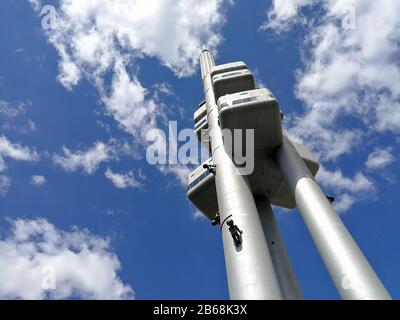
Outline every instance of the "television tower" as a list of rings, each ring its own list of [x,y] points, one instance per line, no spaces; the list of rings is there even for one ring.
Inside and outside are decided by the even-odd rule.
[[[302,295],[270,204],[286,208],[298,208],[338,291],[343,299],[391,299],[388,293],[314,178],[320,166],[305,146],[292,142],[283,131],[281,125],[282,115],[278,102],[269,90],[256,88],[253,75],[242,61],[215,66],[213,55],[204,48],[200,56],[201,73],[204,87],[205,99],[194,114],[196,132],[201,142],[211,152],[211,158],[189,175],[188,197],[192,203],[216,225],[220,225],[223,243],[230,298],[234,300],[260,299],[265,300],[292,299],[302,299]],[[238,129],[252,131],[252,144],[245,138],[245,143],[253,146],[250,162],[255,165],[251,172],[245,172],[235,159],[235,153],[229,145],[244,141],[235,136],[231,142],[226,139],[225,132],[233,132]]]

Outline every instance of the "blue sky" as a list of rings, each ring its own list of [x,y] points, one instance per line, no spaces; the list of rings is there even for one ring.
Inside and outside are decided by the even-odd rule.
[[[327,193],[335,195],[342,219],[393,297],[400,297],[398,225],[400,221],[396,200],[400,190],[398,180],[398,160],[400,121],[400,89],[395,87],[400,75],[398,48],[400,36],[397,29],[396,0],[387,2],[386,7],[375,8],[373,2],[348,1],[342,8],[330,1],[282,1],[281,5],[268,1],[226,1],[208,0],[198,4],[202,14],[188,10],[194,1],[161,1],[151,6],[140,0],[137,7],[130,1],[98,1],[98,5],[84,5],[82,1],[42,1],[8,0],[0,3],[0,247],[0,282],[7,283],[0,291],[0,298],[75,298],[200,299],[228,299],[228,294],[220,232],[199,216],[186,199],[185,177],[188,169],[182,166],[151,166],[146,161],[146,132],[154,128],[167,129],[167,121],[177,121],[180,129],[193,127],[192,115],[202,98],[202,88],[196,59],[203,42],[216,52],[217,63],[244,60],[255,73],[259,83],[268,87],[278,99],[286,116],[285,126],[290,135],[306,144],[324,165],[318,178]],[[291,212],[276,210],[279,224],[306,299],[338,299],[338,295],[297,210]],[[53,4],[58,15],[56,28],[48,30],[42,28],[41,7]],[[41,290],[42,270],[46,265],[55,266],[57,289]],[[373,12],[382,24],[381,33],[367,27]],[[356,25],[343,25],[343,18],[348,18],[355,9]],[[372,44],[364,38],[375,39]]]

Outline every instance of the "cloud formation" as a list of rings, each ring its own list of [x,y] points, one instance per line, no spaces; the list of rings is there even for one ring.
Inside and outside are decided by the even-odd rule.
[[[48,40],[57,50],[60,58],[58,81],[70,91],[83,78],[87,79],[96,87],[109,115],[116,120],[121,129],[133,136],[136,144],[145,145],[145,136],[148,131],[157,127],[158,119],[166,117],[163,106],[150,96],[148,91],[139,80],[140,70],[138,66],[140,60],[146,57],[156,58],[179,77],[192,75],[198,62],[198,56],[203,44],[214,50],[222,39],[219,32],[224,20],[222,6],[231,2],[230,0],[155,0],[151,1],[143,0],[134,1],[124,0],[100,0],[96,1],[60,0],[55,27],[47,31]],[[39,0],[30,0],[32,7],[40,12],[41,4]],[[162,170],[162,172],[174,172],[177,170]]]
[[[0,196],[3,197],[7,194],[9,189],[11,185],[11,179],[8,177],[4,175],[0,175]]]
[[[26,107],[30,106],[32,102],[19,102],[15,104],[10,104],[9,102],[2,100],[0,100],[0,114],[8,118],[14,118],[20,114],[25,112]]]
[[[11,231],[7,237],[3,236],[0,242],[0,295],[0,299],[64,299],[78,297],[85,299],[128,299],[133,298],[133,291],[131,287],[122,283],[117,274],[121,264],[118,259],[110,249],[110,245],[108,240],[93,235],[86,230],[75,228],[69,232],[60,230],[44,219],[30,220],[19,220],[11,221]]]
[[[143,187],[142,183],[135,177],[133,172],[131,170],[127,173],[123,174],[119,173],[114,173],[109,167],[105,173],[106,178],[110,180],[114,185],[117,188],[122,189],[131,188],[135,189],[139,189]],[[143,179],[143,175],[139,173],[139,179]]]
[[[31,178],[31,182],[33,185],[40,186],[44,185],[46,182],[46,178],[44,176],[40,175],[33,175]]]
[[[136,129],[148,123],[153,124],[157,112],[153,101],[146,98],[147,91],[142,86],[137,77],[136,61],[146,56],[158,58],[161,62],[179,76],[191,75],[194,71],[200,49],[204,43],[214,49],[221,39],[217,32],[224,20],[219,11],[223,1],[217,0],[198,1],[190,0],[145,1],[109,0],[92,1],[62,0],[57,11],[57,21],[56,28],[48,32],[49,39],[59,52],[60,58],[60,71],[59,80],[65,87],[70,88],[76,85],[83,76],[90,79],[97,87],[108,110],[126,131],[134,133]],[[112,74],[111,86],[106,83],[106,78]]]
[[[392,149],[390,148],[377,148],[376,150],[371,153],[368,157],[367,161],[365,163],[366,167],[370,169],[380,169],[384,168],[388,166],[395,161],[395,157],[392,153]]]
[[[16,143],[10,142],[4,135],[0,137],[0,173],[6,169],[6,164],[4,160],[5,158],[9,158],[18,161],[24,161],[31,162],[38,161],[39,157],[38,153],[34,150]]]
[[[368,194],[369,195],[374,193],[375,189],[373,182],[369,179],[361,172],[357,172],[354,177],[350,178],[345,176],[341,170],[329,171],[321,165],[317,178],[318,182],[324,185],[327,191],[334,192],[335,201],[334,205],[339,212],[346,212],[355,202],[366,199]]]
[[[300,24],[305,22],[305,19],[299,13],[302,7],[308,6],[314,4],[319,0],[273,0],[272,6],[267,12],[268,20],[262,25],[262,29],[273,29],[278,32],[284,32],[289,31],[291,26],[295,24]]]
[[[62,155],[58,154],[53,154],[53,163],[61,167],[68,172],[73,172],[82,169],[85,173],[90,175],[94,173],[98,168],[101,163],[106,162],[112,159],[114,150],[108,145],[102,142],[96,142],[94,146],[84,151],[80,151],[71,152],[68,148],[64,146]]]
[[[301,7],[319,3],[322,7],[323,16],[318,20],[308,24],[308,33],[305,44],[304,69],[297,73],[296,96],[305,103],[304,113],[291,117],[290,130],[291,134],[308,142],[323,160],[333,160],[350,151],[361,141],[360,137],[371,132],[391,132],[396,134],[400,133],[400,88],[397,84],[400,80],[400,67],[396,60],[400,45],[399,17],[400,3],[395,0],[387,0],[384,5],[373,0],[303,1],[282,0],[274,2],[270,12],[272,26],[276,24],[296,23],[296,19],[289,19],[293,12],[290,8],[295,5],[297,14]],[[344,126],[342,119],[354,119],[354,126]],[[288,9],[288,17],[279,11],[281,7]],[[346,24],[349,19],[354,19],[353,24]],[[286,6],[281,3],[292,3]]]
[[[362,142],[369,137],[385,134],[400,134],[400,66],[398,62],[398,54],[400,47],[400,15],[400,2],[396,0],[388,0],[383,4],[377,1],[365,0],[275,0],[267,13],[268,19],[264,25],[264,29],[272,29],[280,33],[299,23],[304,27],[306,35],[302,48],[302,56],[304,67],[296,72],[295,96],[304,103],[304,109],[287,117],[287,127],[289,134],[297,140],[305,142],[324,163],[334,164],[343,156],[363,147]],[[302,9],[313,7],[316,14],[306,18],[302,14]],[[330,180],[322,178],[326,185]]]

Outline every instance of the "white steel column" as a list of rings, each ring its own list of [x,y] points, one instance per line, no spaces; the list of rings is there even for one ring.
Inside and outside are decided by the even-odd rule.
[[[285,300],[302,300],[303,296],[297,280],[288,254],[271,206],[268,199],[265,197],[257,197],[255,198],[260,218],[271,255],[282,293]]]
[[[339,217],[292,144],[285,135],[283,144],[277,151],[276,158],[285,179],[307,226],[337,289],[343,299],[392,299],[347,229]]]
[[[203,50],[200,58],[207,108],[212,150],[212,158],[216,168],[215,174],[217,195],[221,221],[221,227],[230,298],[234,300],[263,299],[269,300],[282,299],[282,295],[269,250],[264,235],[260,220],[250,186],[246,177],[239,174],[236,167],[225,150],[221,130],[218,121],[219,116],[214,94],[210,72],[215,63],[209,51]],[[232,221],[242,232],[242,243],[239,247],[235,245],[227,222]]]

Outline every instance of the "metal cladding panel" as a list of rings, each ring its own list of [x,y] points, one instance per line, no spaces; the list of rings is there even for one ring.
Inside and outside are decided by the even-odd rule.
[[[238,129],[254,129],[255,147],[256,150],[262,149],[267,152],[270,152],[280,145],[283,141],[281,121],[281,116],[279,104],[269,90],[265,89],[257,89],[224,96],[218,100],[221,125],[222,128],[231,130]]]
[[[299,154],[300,156],[305,162],[308,168],[314,177],[315,177],[319,170],[320,166],[318,162],[306,146],[299,143],[292,142],[293,145]]]
[[[207,116],[204,116],[202,119],[195,123],[195,128],[194,126],[195,131],[199,130],[200,129],[208,129],[208,121]]]
[[[188,178],[188,186],[189,186],[193,183],[207,171],[203,166],[204,165],[209,165],[213,164],[212,159],[213,158],[209,158],[209,159],[195,169],[191,172]]]
[[[241,70],[228,72],[214,76],[212,80],[213,80],[213,84],[216,102],[222,96],[255,89],[255,83],[253,74],[249,70],[245,69],[246,70]]]
[[[206,101],[202,101],[204,102],[200,103],[197,109],[194,113],[194,122],[195,124],[205,116],[207,115]]]
[[[220,65],[214,66],[211,70],[211,78],[216,75],[223,73],[235,71],[245,69],[247,69],[247,67],[245,63],[241,61],[237,61],[239,62],[234,62]]]
[[[196,123],[195,128],[195,132],[198,139],[203,146],[210,151],[211,151],[211,146],[209,140],[208,128],[209,128],[207,116],[206,114],[201,120]]]

